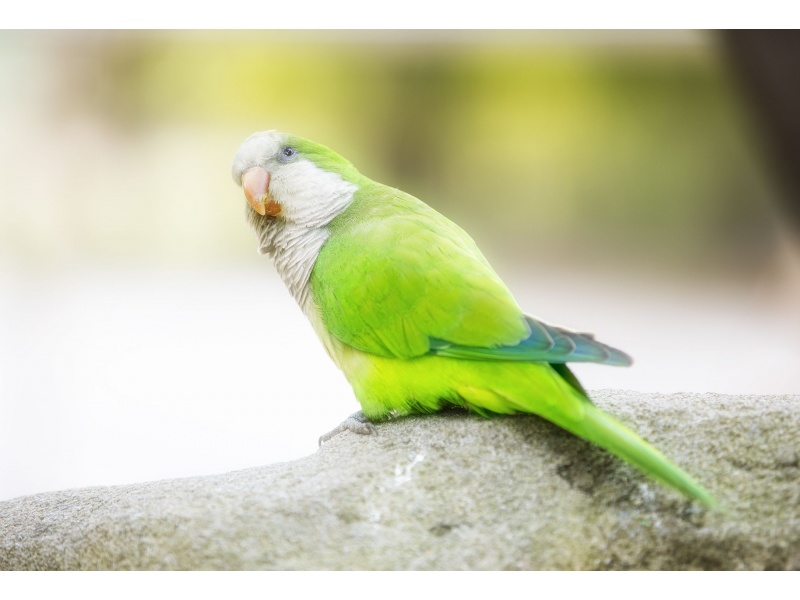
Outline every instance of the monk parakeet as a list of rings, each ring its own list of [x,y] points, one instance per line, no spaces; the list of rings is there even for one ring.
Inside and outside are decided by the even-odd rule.
[[[305,139],[273,130],[253,134],[239,147],[232,165],[233,180],[245,191],[247,218],[257,234],[259,252],[270,256],[285,284],[306,315],[331,358],[347,377],[362,408],[342,426],[364,434],[374,430],[370,422],[413,413],[430,413],[454,404],[482,415],[533,413],[611,452],[659,480],[710,506],[716,502],[704,488],[633,432],[594,406],[566,363],[586,361],[612,365],[630,365],[627,354],[594,340],[593,336],[550,325],[525,313],[466,232],[417,198],[364,177],[350,162],[326,147]]]

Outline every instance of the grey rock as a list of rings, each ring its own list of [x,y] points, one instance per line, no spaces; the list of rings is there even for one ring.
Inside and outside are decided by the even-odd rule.
[[[725,504],[725,511],[708,511],[653,482],[622,461],[536,417],[527,415],[487,420],[455,411],[380,424],[372,437],[343,432],[312,455],[301,460],[218,475],[112,487],[71,490],[24,497],[0,503],[0,569],[800,569],[800,396],[663,395],[601,390],[592,394],[597,404],[630,425],[698,479]]]

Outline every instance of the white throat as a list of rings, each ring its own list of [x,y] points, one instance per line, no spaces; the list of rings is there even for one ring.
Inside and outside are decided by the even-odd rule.
[[[283,172],[275,176],[270,186],[272,194],[282,206],[281,217],[263,217],[247,207],[248,218],[258,234],[258,251],[271,257],[281,278],[302,309],[308,314],[310,294],[308,284],[315,261],[329,234],[327,225],[349,206],[358,187],[354,184],[343,180],[338,174],[324,171],[308,161],[300,161],[285,167]]]
[[[262,229],[258,247],[258,253],[270,255],[278,273],[293,296],[305,312],[309,296],[308,282],[317,257],[329,234],[327,228],[306,228],[275,220],[275,222]]]

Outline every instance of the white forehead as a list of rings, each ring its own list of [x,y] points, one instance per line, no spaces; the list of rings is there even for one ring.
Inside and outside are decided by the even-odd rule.
[[[238,186],[241,182],[241,176],[244,171],[255,166],[262,166],[270,158],[276,156],[281,146],[285,143],[287,135],[275,130],[269,130],[254,133],[243,142],[237,151],[232,164],[232,177]]]

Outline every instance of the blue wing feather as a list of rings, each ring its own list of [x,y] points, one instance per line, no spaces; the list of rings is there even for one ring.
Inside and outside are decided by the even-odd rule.
[[[549,325],[527,315],[525,318],[531,330],[531,335],[515,346],[503,346],[491,348],[464,346],[450,343],[444,340],[432,339],[429,353],[435,355],[474,360],[486,360],[557,363],[578,362],[592,362],[614,366],[629,366],[633,360],[622,351],[596,341],[591,334],[580,333]]]

